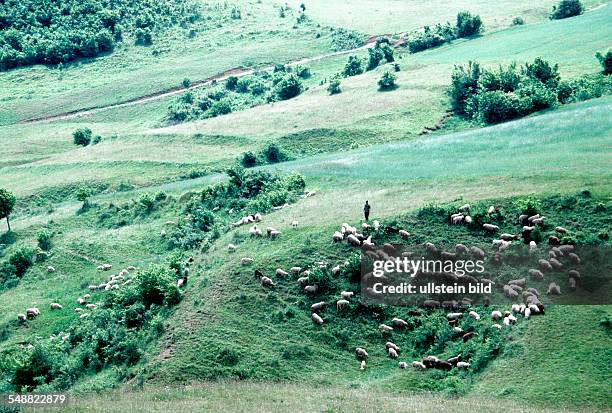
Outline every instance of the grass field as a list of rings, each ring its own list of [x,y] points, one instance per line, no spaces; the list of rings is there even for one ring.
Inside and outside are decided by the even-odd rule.
[[[526,196],[537,199],[547,220],[545,236],[553,233],[555,224],[566,226],[579,239],[609,245],[612,186],[612,96],[564,105],[489,127],[451,115],[447,90],[454,65],[476,60],[488,67],[530,61],[539,56],[558,64],[563,79],[591,75],[602,70],[593,54],[611,46],[612,6],[596,0],[582,2],[590,10],[578,17],[551,22],[546,16],[557,1],[442,2],[404,1],[305,2],[307,20],[297,23],[299,1],[291,0],[283,18],[279,2],[269,0],[201,1],[206,15],[192,35],[177,27],[148,47],[135,46],[129,38],[111,54],[58,67],[32,66],[0,73],[0,184],[18,197],[9,234],[0,220],[0,264],[23,244],[34,245],[41,228],[54,233],[46,261],[35,263],[18,282],[0,293],[0,393],[12,391],[8,366],[12,356],[27,354],[30,343],[43,342],[78,323],[76,298],[86,293],[87,285],[105,282],[111,274],[95,268],[107,262],[116,270],[165,262],[172,252],[168,235],[177,221],[182,228],[193,218],[188,202],[211,183],[228,181],[224,173],[246,150],[258,153],[273,142],[289,155],[290,161],[258,166],[250,171],[280,174],[299,172],[316,196],[296,199],[289,207],[265,214],[260,226],[281,229],[279,240],[249,238],[246,227],[232,228],[226,224],[240,219],[242,201],[222,206],[215,216],[218,239],[182,253],[196,258],[181,302],[156,313],[158,324],[138,332],[139,362],[88,367],[78,353],[65,368],[83,362],[82,373],[67,387],[73,401],[64,411],[438,411],[610,411],[611,366],[610,306],[550,306],[545,316],[523,321],[496,336],[488,332],[489,316],[476,327],[481,335],[473,344],[445,338],[445,314],[439,311],[411,320],[424,326],[409,333],[383,336],[376,327],[394,316],[405,316],[405,309],[389,306],[365,307],[358,292],[346,315],[334,309],[340,290],[361,288],[350,276],[336,277],[329,288],[310,298],[302,293],[293,279],[274,278],[277,287],[267,291],[253,278],[253,267],[272,275],[276,267],[314,267],[316,260],[341,265],[356,250],[330,240],[343,221],[360,226],[364,200],[370,200],[373,219],[411,230],[411,244],[429,241],[449,247],[460,241],[489,250],[494,237],[464,226],[450,226],[442,217],[414,214],[426,205],[450,209],[466,202],[485,208],[492,203],[508,213],[500,231],[519,232],[514,216]],[[196,83],[236,67],[255,68],[312,57],[305,91],[296,97],[205,120],[170,125],[165,116],[177,94],[55,120],[27,123],[23,120],[111,105],[179,88],[184,78]],[[329,96],[326,81],[345,66],[347,55],[333,55],[332,35],[339,27],[358,31],[364,36],[403,32],[451,19],[463,9],[480,14],[487,30],[481,35],[415,54],[397,48],[397,89],[379,92],[376,82],[391,64],[342,80],[342,93]],[[400,360],[410,362],[431,353],[447,357],[464,351],[477,359],[499,338],[500,345],[476,371],[399,370],[383,348],[389,338],[403,347]],[[83,126],[104,137],[100,143],[83,147],[72,144],[72,131]],[[311,322],[309,306],[320,299],[329,303],[322,327]],[[22,325],[15,315],[32,306],[41,307],[42,315]],[[364,372],[353,355],[355,346],[367,347],[370,355]],[[83,186],[91,190],[89,210],[74,196]],[[374,236],[378,244],[400,240],[392,230]],[[419,341],[431,326],[435,344]],[[512,18],[521,15],[528,24],[510,27]],[[107,293],[95,291],[90,302],[101,303]],[[239,265],[245,255],[256,260],[252,268]],[[62,302],[63,310],[48,311],[50,302]],[[237,253],[228,253],[228,243],[237,245]],[[156,201],[144,213],[142,208],[152,198]],[[47,383],[39,391],[58,390]],[[241,19],[229,16],[238,7]],[[353,52],[365,58],[365,49]]]

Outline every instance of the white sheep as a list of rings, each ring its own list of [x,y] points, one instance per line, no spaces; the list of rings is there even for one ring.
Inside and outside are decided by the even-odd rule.
[[[177,287],[179,288],[183,288],[185,284],[185,281],[182,277],[181,279],[177,280]]]
[[[492,214],[495,210],[495,208],[492,204],[488,209],[487,213],[490,214]]]
[[[308,286],[304,287],[304,292],[310,294],[314,294],[317,292],[318,288],[316,285],[306,285]]]
[[[293,229],[297,229],[298,227],[298,222],[299,221],[296,220],[292,221],[292,227]]]
[[[343,309],[347,306],[349,305],[349,301],[344,299],[341,299],[336,302],[338,312],[339,311]]]
[[[22,322],[26,322],[27,320],[27,316],[25,314],[21,313],[17,314],[17,317],[18,321]]]
[[[456,366],[457,366],[458,369],[466,369],[470,367],[470,363],[466,362],[460,362],[462,361],[458,362]]]
[[[275,272],[276,275],[280,277],[285,277],[289,275],[288,272],[285,271],[280,268],[277,268]]]
[[[523,312],[524,318],[529,319],[531,315],[531,309],[528,307],[526,307]]]
[[[469,210],[471,206],[469,205],[471,204],[465,204],[458,208],[459,211],[465,211]]]
[[[268,277],[264,276],[261,279],[261,285],[264,287],[273,287],[274,285],[273,281]]]
[[[542,280],[544,277],[543,273],[539,270],[535,269],[529,269],[528,272],[531,277],[531,278],[535,279]]]
[[[408,326],[408,324],[405,320],[395,317],[397,318],[393,318],[392,321],[393,327],[399,328],[403,328]]]
[[[496,310],[494,311],[492,311],[491,316],[492,320],[498,320],[502,318],[502,313],[500,311]]]
[[[460,214],[458,215],[453,217],[452,220],[452,224],[455,225],[460,224],[464,219],[464,215]]]
[[[364,360],[362,360],[360,364],[360,370],[365,370],[366,365],[366,361]]]
[[[394,359],[398,357],[398,355],[397,351],[393,348],[387,348],[389,357],[394,358]]]
[[[406,369],[408,365],[406,362],[399,362],[398,366],[399,366],[400,369]]]
[[[241,260],[241,265],[245,266],[247,265],[251,265],[253,263],[253,259],[249,257],[243,257]]]
[[[89,316],[89,313],[84,313],[80,315],[79,318],[82,319],[83,319]]]
[[[332,275],[334,276],[338,276],[340,274],[340,270],[341,270],[339,265],[338,265],[334,267],[333,267],[331,271]]]
[[[314,313],[312,313],[312,320],[318,325],[322,325],[324,321],[318,314]]]
[[[368,358],[368,354],[366,350],[360,347],[357,347],[355,350],[356,356],[359,358],[363,359],[367,359]]]
[[[469,314],[469,316],[478,321],[479,319],[480,321],[480,315],[474,311],[470,311]]]
[[[423,370],[427,369],[426,368],[426,366],[420,361],[413,361],[412,363],[412,367],[416,369]]]
[[[374,220],[373,223],[374,229],[377,233],[379,231],[380,227],[380,222],[378,220]]]
[[[468,214],[465,218],[465,222],[468,224],[471,224],[472,222],[473,221],[471,216],[469,215]]]
[[[404,238],[404,239],[409,237],[410,235],[411,234],[407,231],[402,229],[400,230],[398,231],[400,232],[398,232],[401,237]]]
[[[342,291],[340,295],[341,295],[342,299],[349,300],[354,294],[354,292],[350,291]]]
[[[553,282],[551,283],[550,283],[547,291],[547,295],[553,294],[554,295],[560,295],[561,293],[560,287],[555,283]]]
[[[268,234],[270,238],[276,238],[278,237],[283,233],[280,231],[273,230],[275,231],[272,231]]]
[[[260,222],[262,219],[262,215],[260,213],[256,213],[255,215],[254,213],[254,219],[256,222]]]
[[[379,330],[382,332],[389,332],[394,330],[393,327],[387,326],[389,325],[381,324],[379,326]]]
[[[76,308],[75,307],[74,312],[79,313],[80,313],[84,311],[82,308]]]
[[[235,252],[237,248],[235,244],[230,243],[227,248],[229,253]]]
[[[529,249],[530,251],[534,251],[537,250],[537,246],[536,242],[532,240],[532,241],[529,242]]]
[[[351,234],[347,237],[347,241],[350,245],[355,246],[357,247],[361,245],[361,242],[355,235]]]
[[[96,285],[91,284],[93,285],[89,285],[88,288],[90,291],[94,291],[98,289],[98,286]]]
[[[322,302],[315,303],[311,305],[311,311],[314,312],[319,312],[323,310],[326,304],[324,301],[320,301]]]
[[[491,224],[487,223],[483,224],[483,229],[490,232],[495,232],[499,230],[499,227],[496,225]]]
[[[83,305],[87,302],[86,301],[84,298],[80,297],[78,299],[77,297],[77,302],[79,305]]]
[[[34,307],[26,309],[26,315],[28,319],[34,318],[40,315],[40,311],[38,308]]]
[[[494,325],[493,323],[491,327],[494,328],[500,329],[503,327],[499,324],[495,323]]]
[[[50,273],[52,273],[56,271],[54,267],[52,266],[48,266],[47,268],[47,272]]]
[[[297,266],[295,266],[290,269],[291,273],[295,275],[299,275],[302,270],[302,268]]]
[[[61,304],[54,302],[50,304],[50,308],[53,310],[61,310],[63,308]]]
[[[560,226],[556,226],[558,227],[555,227],[555,231],[561,234],[565,234],[569,231],[565,228]]]

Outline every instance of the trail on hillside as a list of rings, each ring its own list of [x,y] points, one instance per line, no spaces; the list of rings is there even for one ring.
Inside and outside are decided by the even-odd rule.
[[[166,89],[112,104],[80,109],[75,110],[53,115],[22,120],[18,123],[25,124],[38,123],[69,119],[94,114],[105,110],[141,104],[186,92],[210,85],[214,82],[225,81],[229,76],[242,77],[254,74],[257,71],[266,71],[273,70],[275,66],[266,66],[258,68],[250,68],[238,67],[230,69],[203,80],[195,81],[188,87],[179,86],[168,89]],[[383,35],[370,36],[363,46],[357,48],[328,53],[316,56],[294,60],[284,65],[287,66],[296,66],[329,58],[353,53],[370,48],[374,45],[379,37],[390,37],[392,34],[381,34]],[[396,47],[402,40],[391,43]],[[400,38],[404,35],[399,33]]]

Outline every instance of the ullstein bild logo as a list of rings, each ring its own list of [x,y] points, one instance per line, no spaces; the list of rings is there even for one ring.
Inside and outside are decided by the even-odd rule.
[[[599,305],[612,303],[612,267],[609,247],[591,246],[564,246],[553,259],[547,249],[531,250],[527,246],[517,245],[501,251],[493,246],[486,248],[461,244],[451,246],[386,244],[381,248],[371,248],[362,252],[361,269],[361,287],[365,303],[369,305],[381,304],[434,307],[458,307],[482,304],[489,305],[506,305],[513,302],[531,302],[535,304],[568,304]]]

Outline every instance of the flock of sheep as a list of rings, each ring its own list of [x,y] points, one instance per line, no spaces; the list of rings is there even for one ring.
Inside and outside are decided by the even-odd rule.
[[[116,274],[111,275],[109,280],[98,285],[94,284],[89,285],[88,288],[91,292],[100,291],[108,291],[114,289],[118,289],[122,286],[130,284],[132,280],[129,276],[131,272],[135,271],[137,267],[129,266]],[[78,306],[73,311],[78,314],[81,319],[88,317],[90,313],[85,310],[94,311],[100,304],[90,303],[91,295],[88,293],[75,299]],[[17,314],[17,320],[23,323],[38,317],[41,313],[39,308],[35,307],[27,308],[25,312]],[[103,264],[96,267],[100,271],[108,271],[112,269],[112,264]],[[53,301],[50,305],[50,310],[62,310],[63,306],[59,303]],[[55,272],[55,268],[49,265],[46,270],[50,273]]]
[[[482,278],[481,282],[494,284],[507,297],[513,300],[522,297],[523,303],[513,304],[509,310],[494,310],[489,314],[492,321],[491,328],[500,329],[514,325],[519,315],[527,320],[534,315],[543,315],[545,310],[540,298],[540,292],[534,287],[527,288],[527,277],[501,283]],[[372,235],[367,236],[362,233],[372,230],[376,233],[381,229],[380,221],[374,220],[372,224],[362,223],[361,230],[344,222],[332,236],[332,240],[336,243],[344,241],[376,259],[388,259],[397,252],[392,244],[385,244],[382,249],[376,250]],[[580,264],[580,257],[575,253],[573,245],[562,245],[558,237],[551,235],[548,240],[551,247],[548,260],[540,259],[537,268],[528,269],[528,276],[534,280],[543,280],[545,273],[562,271],[566,268],[561,259],[568,261],[567,265]],[[504,233],[492,242],[492,262],[501,262],[503,252],[515,241],[528,242],[530,251],[534,253],[538,248],[535,242],[529,239],[529,235],[538,225],[543,227],[545,218],[537,214],[532,216],[520,215],[518,222],[522,227],[522,234],[512,234]],[[470,365],[469,360],[463,360],[458,356],[442,359],[433,355],[429,355],[410,364],[416,369],[421,370],[433,368],[445,370],[456,369],[468,369]],[[469,248],[462,244],[456,244],[454,252],[439,250],[433,243],[425,243],[426,252],[446,260],[469,256],[482,261],[488,254],[476,245]],[[287,271],[277,267],[275,277],[285,278],[291,275],[297,278],[297,283],[304,293],[312,295],[318,291],[317,283],[310,283],[310,271],[296,266]],[[479,334],[473,331],[463,331],[458,324],[464,316],[464,312],[452,312],[447,314],[448,325],[465,343]],[[470,205],[466,204],[459,208],[458,212],[450,216],[450,224],[457,225],[464,223],[471,224],[473,220],[469,213]],[[465,298],[462,302],[438,302],[430,299],[424,303],[426,307],[454,308],[474,305],[470,299]],[[311,305],[311,319],[317,325],[324,324],[323,314],[328,304],[324,300]],[[384,334],[406,328],[409,324],[401,318],[393,318],[389,324],[379,324],[379,331]],[[341,311],[348,307],[354,294],[350,291],[342,291],[335,303],[336,310]],[[260,270],[255,268],[255,276],[263,287],[274,287],[274,281]],[[401,348],[389,340],[385,345],[385,351],[391,359],[398,359]],[[575,269],[567,269],[568,281],[570,289],[575,289],[580,273]],[[355,353],[360,362],[360,368],[365,369],[368,353],[363,347],[356,347]],[[558,295],[562,291],[557,283],[551,281],[545,294]],[[261,221],[261,215],[242,218],[235,226]],[[486,223],[481,226],[487,232],[493,234],[499,232],[499,226]],[[255,238],[264,234],[255,223],[249,230],[249,234]],[[466,310],[467,316],[480,322],[482,316],[473,310]],[[266,230],[268,237],[273,238],[282,233],[269,226]],[[402,239],[408,239],[411,235],[406,229],[400,229],[396,231]],[[242,257],[240,261],[243,266],[252,265],[255,261],[250,257]],[[340,274],[342,268],[338,265],[331,269],[332,275],[336,276]],[[557,234],[567,234],[567,229],[558,226],[554,229]],[[489,215],[500,210],[492,205],[487,211]],[[233,244],[228,244],[228,251],[235,252],[238,248]],[[483,301],[485,306],[490,306],[490,298],[485,296]],[[406,368],[409,363],[401,361],[398,368]],[[419,310],[410,310],[409,315],[420,315]],[[295,220],[291,226],[296,229],[299,224]],[[327,263],[318,263],[322,268],[326,268]]]

